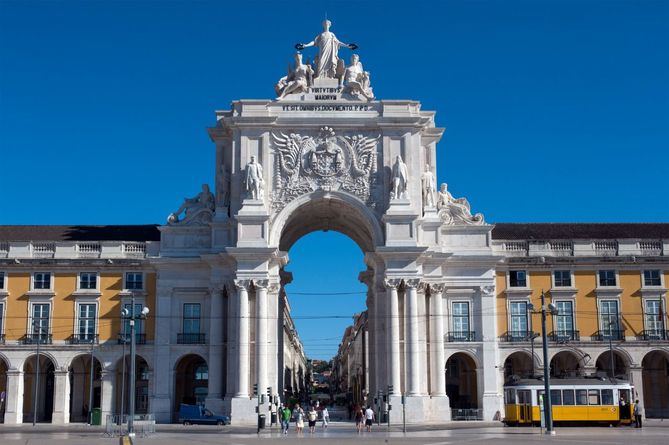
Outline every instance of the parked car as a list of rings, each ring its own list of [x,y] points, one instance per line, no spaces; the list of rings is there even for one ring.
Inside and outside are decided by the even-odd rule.
[[[215,414],[203,406],[199,405],[193,405],[181,404],[179,412],[179,422],[185,425],[198,424],[212,424],[223,425],[230,424],[231,421],[229,416]]]

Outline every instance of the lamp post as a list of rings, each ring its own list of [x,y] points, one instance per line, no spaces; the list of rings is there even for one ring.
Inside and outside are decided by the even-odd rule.
[[[136,389],[136,350],[135,319],[145,319],[149,313],[149,309],[144,306],[139,314],[135,314],[135,303],[134,294],[131,294],[131,307],[129,312],[127,308],[122,309],[122,317],[129,319],[131,341],[130,346],[130,364],[129,387],[130,392],[129,401],[128,436],[135,436],[134,427],[135,403]]]
[[[532,314],[535,313],[535,306],[531,303],[527,303],[527,309],[529,313],[529,325],[531,340],[531,349],[532,371],[532,378],[535,374],[535,355],[534,346],[535,334],[533,330],[533,325]]]
[[[553,428],[552,407],[550,393],[550,375],[548,361],[548,341],[546,331],[546,317],[548,311],[553,315],[557,315],[559,310],[551,303],[546,306],[545,301],[545,295],[542,289],[541,298],[541,309],[542,331],[542,338],[543,356],[544,368],[543,372],[544,376],[544,410],[546,422],[546,434],[554,435],[555,433]]]
[[[33,398],[33,422],[32,420],[33,427],[36,426],[37,408],[38,391],[39,383],[39,374],[40,370],[39,363],[40,350],[41,336],[42,328],[39,320],[33,320],[33,336],[35,331],[37,331],[37,353],[35,361],[35,376]]]
[[[92,426],[93,394],[94,367],[94,336],[89,340],[91,341],[90,360],[89,390],[88,419],[89,426]]]
[[[615,362],[613,354],[612,343],[613,332],[613,327],[616,323],[615,324],[613,320],[609,320],[609,347],[610,359],[611,375],[611,379],[615,378]]]

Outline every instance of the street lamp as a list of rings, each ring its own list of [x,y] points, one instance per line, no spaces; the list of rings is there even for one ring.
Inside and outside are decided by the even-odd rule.
[[[541,298],[541,309],[542,331],[543,360],[544,366],[544,410],[546,422],[546,434],[554,435],[552,416],[552,406],[550,394],[550,375],[548,361],[548,341],[546,331],[546,316],[548,311],[553,315],[558,315],[558,308],[550,302],[547,306],[545,303],[545,295],[542,289]]]
[[[137,318],[145,320],[149,313],[149,309],[147,307],[143,307],[140,314],[135,314],[135,303],[134,294],[131,294],[131,309],[123,308],[121,312],[122,318],[129,320],[131,341],[130,346],[130,365],[129,388],[132,392],[129,398],[130,405],[129,409],[128,428],[128,436],[135,436],[134,427],[136,384],[136,348],[135,321]]]
[[[33,336],[36,330],[37,332],[37,353],[35,361],[35,378],[34,382],[33,405],[33,427],[36,426],[37,408],[38,391],[39,383],[39,375],[40,369],[39,364],[40,348],[42,328],[41,325],[40,320],[33,320]]]
[[[615,362],[613,354],[612,344],[613,330],[613,326],[617,324],[613,320],[609,320],[609,325],[608,323],[609,331],[609,349],[610,357],[611,375],[611,379],[615,378]]]
[[[532,379],[535,375],[535,362],[534,341],[536,336],[533,330],[533,325],[532,314],[536,313],[534,305],[531,303],[527,303],[527,309],[529,312],[529,327],[531,339],[531,349],[532,371]]]

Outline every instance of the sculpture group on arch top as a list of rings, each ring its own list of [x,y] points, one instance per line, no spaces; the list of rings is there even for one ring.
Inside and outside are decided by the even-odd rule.
[[[280,130],[272,131],[270,145],[277,159],[274,165],[271,191],[267,192],[261,164],[252,155],[238,179],[247,199],[264,202],[267,197],[274,214],[295,198],[318,190],[347,192],[357,197],[378,214],[382,213],[385,202],[408,201],[407,185],[411,180],[421,181],[423,214],[437,215],[444,225],[485,225],[482,213],[472,214],[470,205],[466,198],[453,198],[444,182],[437,191],[436,178],[428,164],[419,178],[411,178],[408,169],[401,156],[397,155],[389,173],[390,194],[386,197],[381,196],[384,170],[379,168],[377,157],[377,145],[380,141],[380,133],[337,131],[328,125],[319,129],[290,132]],[[348,67],[338,55],[340,46],[356,50],[358,45],[342,43],[330,30],[331,22],[325,19],[322,33],[306,44],[296,43],[295,62],[275,86],[278,101],[297,99],[315,88],[338,92],[338,99],[372,101],[374,97],[370,83],[370,73],[364,71],[358,55],[353,53]],[[168,216],[167,225],[206,225],[212,221],[215,210],[215,198],[205,183],[200,193],[192,198],[185,198],[179,209]],[[216,194],[225,207],[229,207],[231,174],[228,168],[222,165]],[[302,49],[317,46],[318,52],[312,63],[303,61]]]

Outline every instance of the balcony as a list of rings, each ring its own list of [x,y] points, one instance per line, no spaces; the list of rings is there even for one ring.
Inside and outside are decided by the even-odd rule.
[[[472,342],[476,341],[476,336],[474,331],[449,331],[446,336],[446,342]]]
[[[22,344],[52,344],[52,334],[26,334],[22,339]]]
[[[639,336],[639,339],[645,341],[665,341],[669,340],[669,331],[665,330],[643,330]]]
[[[177,333],[177,344],[205,344],[205,333]]]
[[[554,342],[561,343],[566,343],[572,341],[580,341],[580,332],[576,330],[572,331],[554,331],[549,334],[549,339]]]
[[[85,344],[98,344],[98,334],[73,334],[69,339],[69,343],[74,345]]]
[[[506,331],[499,339],[504,342],[528,342],[540,335],[536,333],[531,331]]]
[[[613,330],[599,331],[595,332],[592,336],[593,341],[625,341],[625,330],[623,329],[621,330]]]
[[[118,336],[118,344],[130,344],[130,342],[131,338],[129,333],[120,333]],[[138,345],[142,345],[146,344],[146,334],[142,333],[136,333],[135,336],[135,343]]]
[[[5,344],[5,334],[0,334],[0,344]]]

